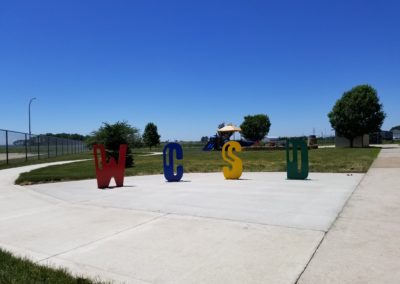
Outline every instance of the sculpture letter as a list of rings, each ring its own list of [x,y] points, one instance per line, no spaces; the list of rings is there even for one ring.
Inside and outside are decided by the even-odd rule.
[[[308,175],[309,170],[308,155],[308,148],[305,141],[301,139],[288,139],[286,143],[286,149],[287,171],[287,179],[306,179]],[[298,165],[298,148],[302,149],[301,150],[301,168],[299,172]],[[292,145],[292,160],[290,160],[290,145]]]
[[[109,161],[107,164],[105,149],[104,145],[94,145],[93,152],[94,154],[96,173],[98,188],[104,189],[108,187],[112,177],[114,177],[117,187],[122,187],[124,182],[125,163],[127,148],[126,144],[120,144],[118,164],[113,157],[110,157]],[[101,162],[99,161],[98,156],[98,150],[100,150]]]
[[[242,173],[243,169],[243,167],[242,160],[238,157],[233,154],[233,150],[236,150],[238,152],[242,151],[241,146],[238,142],[234,141],[230,141],[230,142],[225,143],[222,149],[222,156],[223,160],[231,164],[231,169],[228,167],[223,167],[223,173],[225,178],[228,179],[239,179]]]
[[[163,154],[163,159],[164,175],[168,182],[175,182],[180,181],[183,175],[184,170],[182,165],[177,166],[177,172],[175,176],[174,172],[174,149],[176,153],[176,159],[178,160],[182,160],[183,158],[183,151],[181,145],[177,143],[169,143],[164,147]],[[167,162],[167,149],[168,151],[168,165]]]

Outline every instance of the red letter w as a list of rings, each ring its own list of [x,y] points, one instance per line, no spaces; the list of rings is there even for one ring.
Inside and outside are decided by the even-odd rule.
[[[118,164],[113,157],[110,157],[109,161],[107,164],[105,149],[104,145],[94,145],[94,154],[96,173],[98,188],[107,188],[109,185],[112,177],[114,177],[117,187],[122,187],[124,181],[125,163],[127,148],[126,144],[120,144]],[[101,158],[101,162],[99,161],[98,156],[98,150],[100,150]]]

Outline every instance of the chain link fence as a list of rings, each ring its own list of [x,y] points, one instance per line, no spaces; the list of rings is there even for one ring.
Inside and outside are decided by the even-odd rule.
[[[0,129],[0,164],[9,164],[15,162],[21,162],[31,160],[43,159],[47,158],[80,153],[88,151],[86,144],[82,141],[54,137],[42,135],[30,135],[26,133]]]

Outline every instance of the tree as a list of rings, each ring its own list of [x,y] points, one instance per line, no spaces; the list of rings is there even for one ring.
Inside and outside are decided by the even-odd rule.
[[[255,115],[249,115],[244,117],[244,121],[243,122],[240,126],[241,130],[241,135],[247,139],[253,141],[257,141],[261,140],[268,134],[271,124],[268,115],[262,114],[259,114]]]
[[[138,138],[139,134],[139,130],[137,128],[130,126],[126,121],[120,122],[119,121],[113,124],[105,123],[98,130],[93,132],[91,137],[88,141],[91,145],[98,144],[103,144],[107,150],[107,159],[113,157],[117,162],[119,155],[119,148],[121,144],[127,144],[128,146],[125,167],[133,167],[133,160],[132,149],[136,142]]]
[[[75,140],[84,141],[90,136],[85,136],[80,134],[74,133],[75,134],[61,133],[54,134],[52,133],[46,133],[45,136],[47,136],[59,138],[70,139]]]
[[[202,136],[200,140],[202,143],[207,143],[209,139],[207,136]]]
[[[332,128],[335,129],[337,134],[350,140],[350,147],[353,147],[353,143],[355,138],[362,135],[380,131],[382,125],[386,115],[382,109],[382,105],[379,101],[376,89],[368,85],[359,85],[346,92],[342,95],[341,99],[337,100],[332,110],[328,115]]]
[[[158,133],[157,126],[153,123],[151,122],[146,125],[143,135],[143,138],[144,144],[150,148],[150,150],[152,146],[155,146],[160,144],[160,136]]]

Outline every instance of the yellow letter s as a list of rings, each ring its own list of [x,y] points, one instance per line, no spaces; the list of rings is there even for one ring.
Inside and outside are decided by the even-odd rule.
[[[243,169],[243,167],[242,160],[238,157],[233,154],[233,150],[236,150],[238,152],[242,151],[241,146],[238,142],[234,141],[230,141],[230,142],[225,143],[222,149],[222,159],[231,164],[231,169],[228,167],[223,167],[223,173],[225,178],[228,179],[239,179],[242,173]]]

